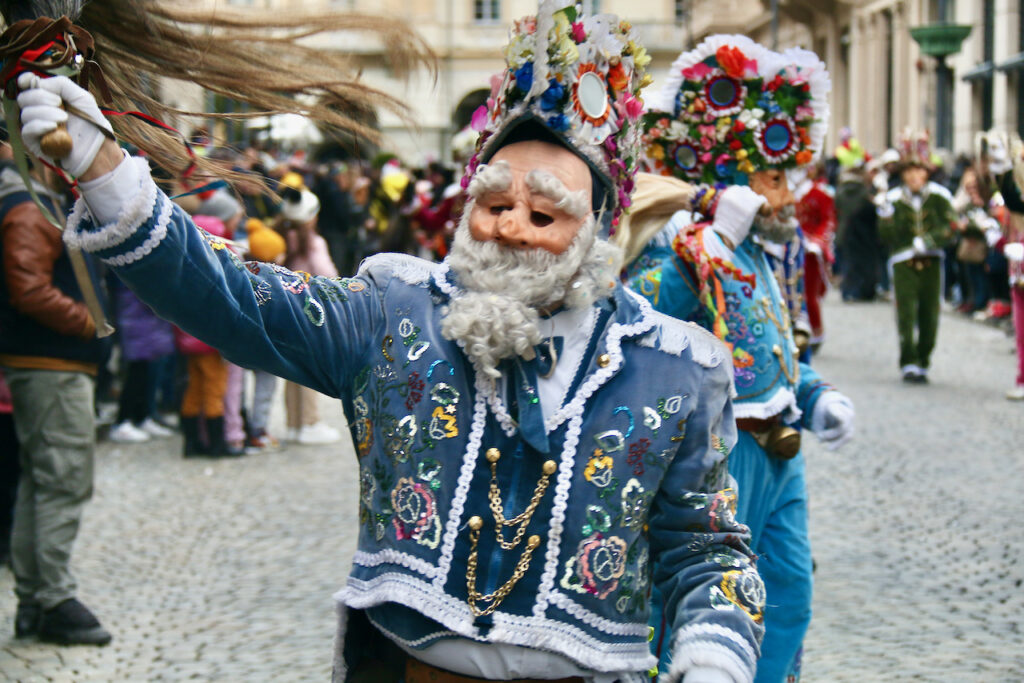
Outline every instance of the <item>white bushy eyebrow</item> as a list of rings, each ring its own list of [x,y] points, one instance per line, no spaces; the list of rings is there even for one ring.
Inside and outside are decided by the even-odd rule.
[[[574,192],[568,190],[562,181],[550,172],[540,169],[534,169],[526,175],[526,183],[529,189],[554,201],[556,208],[563,210],[578,218],[584,218],[589,212],[588,200],[585,192],[581,190]]]
[[[468,193],[474,200],[485,194],[508,190],[512,184],[512,175],[511,168],[508,162],[503,160],[488,164],[480,165],[473,177],[468,188]]]

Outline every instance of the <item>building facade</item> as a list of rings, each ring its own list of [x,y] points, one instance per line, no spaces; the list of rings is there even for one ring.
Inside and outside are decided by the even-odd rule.
[[[958,153],[971,151],[975,132],[992,127],[1024,132],[1024,89],[1020,83],[1024,60],[1024,0],[643,0],[582,0],[585,12],[612,12],[634,24],[651,56],[656,90],[677,53],[713,33],[743,33],[771,47],[801,46],[816,51],[829,67],[833,82],[830,146],[835,143],[839,129],[847,125],[873,155],[894,144],[905,127],[931,130],[936,146]],[[417,29],[439,57],[436,79],[423,72],[404,82],[392,77],[382,48],[358,36],[325,36],[323,44],[357,54],[366,83],[404,99],[412,109],[411,122],[381,111],[377,123],[382,132],[381,150],[396,153],[411,165],[452,158],[452,139],[490,92],[490,77],[503,69],[501,50],[511,20],[536,11],[536,0],[195,0],[197,5],[270,8],[283,11],[323,7],[401,17]],[[911,35],[911,29],[942,22],[972,27],[959,52],[940,60],[924,53]],[[194,102],[204,95],[178,86],[165,89],[168,97]]]

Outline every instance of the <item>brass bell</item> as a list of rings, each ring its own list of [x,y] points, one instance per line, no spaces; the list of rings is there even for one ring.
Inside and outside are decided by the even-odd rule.
[[[810,345],[810,336],[806,331],[798,330],[793,333],[796,346],[800,355],[804,354],[808,349]]]
[[[801,444],[801,435],[799,431],[791,427],[784,425],[778,425],[770,430],[764,447],[770,456],[788,460],[796,456],[799,452]]]

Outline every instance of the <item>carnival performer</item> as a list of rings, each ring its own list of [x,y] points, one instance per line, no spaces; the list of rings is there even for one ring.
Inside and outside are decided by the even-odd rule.
[[[902,381],[912,383],[927,383],[931,354],[936,343],[940,308],[942,265],[945,246],[950,239],[957,217],[952,205],[952,195],[944,186],[928,180],[931,169],[930,145],[927,133],[904,132],[899,147],[901,159],[897,170],[901,184],[886,193],[878,208],[880,238],[890,250],[889,266],[892,274],[899,340],[899,362]]]
[[[804,239],[805,250],[804,273],[804,299],[810,332],[809,346],[815,352],[825,341],[825,329],[822,314],[822,303],[829,289],[832,266],[835,260],[833,246],[837,222],[834,192],[829,185],[822,166],[816,163],[808,167],[806,177],[796,184],[794,192],[796,200],[796,216]]]
[[[659,584],[675,633],[670,681],[750,681],[758,654],[763,588],[746,546],[747,530],[733,520],[734,493],[727,488],[726,456],[734,440],[727,349],[704,330],[653,311],[647,302],[617,284],[621,255],[603,237],[629,201],[640,138],[640,91],[649,59],[627,24],[610,15],[580,18],[572,8],[544,2],[537,15],[515,23],[505,54],[508,66],[488,105],[488,122],[465,178],[469,198],[450,255],[442,265],[394,253],[367,259],[355,278],[331,279],[292,272],[274,264],[244,263],[200,230],[153,184],[144,160],[129,159],[98,131],[107,126],[90,95],[67,79],[21,75],[22,136],[31,150],[41,156],[40,137],[64,120],[75,144],[69,157],[56,160],[79,179],[82,197],[70,215],[66,241],[95,253],[161,315],[218,348],[234,363],[268,370],[340,399],[352,428],[360,469],[359,545],[346,587],[337,594],[340,616],[335,678],[354,681],[487,680],[645,681],[655,660],[648,646],[649,587]]]
[[[649,111],[645,116],[645,163],[655,175],[639,175],[637,196],[648,198],[648,184],[665,186],[663,204],[681,209],[659,227],[645,218],[648,211],[658,214],[657,200],[635,210],[617,236],[626,247],[628,285],[648,298],[657,310],[704,326],[730,346],[737,395],[734,407],[740,437],[728,465],[738,484],[738,521],[749,526],[758,567],[766,588],[765,635],[756,680],[776,682],[799,677],[801,644],[811,616],[812,563],[807,526],[807,496],[799,427],[811,429],[829,448],[837,448],[853,436],[854,404],[794,357],[797,351],[787,310],[764,251],[770,244],[789,242],[797,228],[786,170],[811,164],[823,143],[827,122],[828,73],[813,53],[798,49],[777,54],[742,36],[716,35],[676,59],[660,95],[648,100]],[[681,189],[691,183],[703,184],[690,201]]]

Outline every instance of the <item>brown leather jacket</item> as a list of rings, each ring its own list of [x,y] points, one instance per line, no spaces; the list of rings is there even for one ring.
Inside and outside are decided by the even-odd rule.
[[[98,357],[93,349],[95,327],[73,277],[60,232],[48,223],[37,206],[30,200],[14,204],[6,212],[0,225],[3,281],[0,285],[0,364],[15,367],[60,370],[75,370],[95,373]]]

